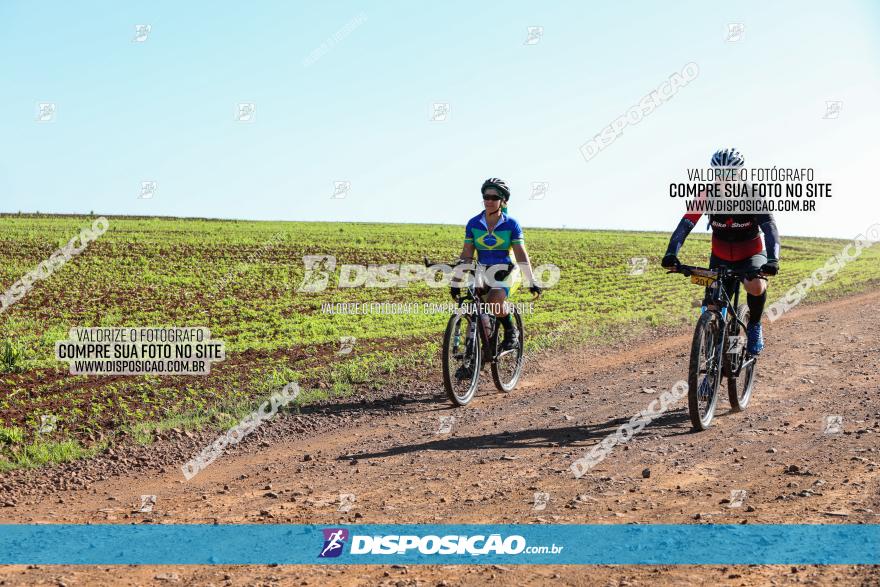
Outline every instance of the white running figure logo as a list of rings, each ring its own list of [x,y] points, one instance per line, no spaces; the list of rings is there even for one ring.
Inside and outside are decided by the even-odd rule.
[[[343,530],[338,530],[330,534],[328,544],[322,552],[320,556],[323,557],[329,552],[338,549],[342,548],[341,540],[342,541]]]

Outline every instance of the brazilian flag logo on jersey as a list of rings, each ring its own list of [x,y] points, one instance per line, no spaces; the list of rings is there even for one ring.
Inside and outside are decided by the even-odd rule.
[[[496,231],[491,233],[477,229],[473,229],[475,247],[479,250],[508,250],[511,246],[511,230]]]

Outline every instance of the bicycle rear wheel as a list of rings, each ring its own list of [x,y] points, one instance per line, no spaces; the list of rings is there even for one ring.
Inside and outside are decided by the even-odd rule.
[[[745,341],[747,332],[736,322],[736,334],[741,337],[742,347],[737,357],[735,357],[736,362],[734,366],[738,368],[748,360],[752,361],[740,371],[737,377],[728,376],[728,394],[732,412],[738,412],[744,410],[748,405],[750,401],[754,384],[756,360],[748,355]],[[739,306],[738,313],[739,320],[748,325],[750,313],[747,305],[743,304]]]
[[[720,314],[713,311],[705,311],[700,317],[696,326],[691,348],[688,382],[688,393],[689,413],[693,429],[699,431],[706,430],[711,424],[714,415],[722,373],[721,354],[722,349],[718,348],[719,341],[723,341],[721,334],[723,326]]]
[[[454,314],[448,322],[444,337],[442,356],[442,366],[444,386],[450,400],[457,406],[465,406],[472,400],[478,387],[481,362],[481,350],[479,336],[468,337],[471,323],[475,321],[475,317],[469,314]]]
[[[494,336],[496,346],[495,351],[496,360],[492,363],[491,368],[494,384],[498,390],[507,392],[514,389],[520,377],[524,363],[524,333],[521,316],[515,309],[511,307],[511,313],[519,335],[517,347],[509,351],[501,352],[502,336]]]

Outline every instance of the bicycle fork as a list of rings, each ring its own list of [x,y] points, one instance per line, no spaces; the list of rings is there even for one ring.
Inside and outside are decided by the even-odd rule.
[[[473,353],[473,349],[476,342],[476,335],[475,320],[467,320],[467,328],[464,334],[464,351],[462,354],[462,334],[460,326],[455,332],[452,351],[454,356],[463,356],[468,359],[470,359]]]
[[[722,318],[722,324],[718,334],[715,339],[715,346],[712,350],[712,356],[707,358],[705,377],[703,381],[705,385],[700,384],[700,395],[702,399],[708,400],[712,394],[717,393],[717,380],[721,375],[720,370],[722,369],[726,336],[726,320],[727,308],[722,308],[719,313]]]

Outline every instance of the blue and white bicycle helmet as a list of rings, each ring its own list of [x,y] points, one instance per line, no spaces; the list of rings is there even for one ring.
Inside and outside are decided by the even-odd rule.
[[[712,166],[731,167],[744,165],[744,156],[734,148],[719,150],[712,155],[711,164]]]

